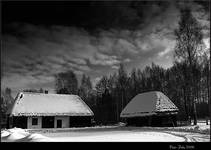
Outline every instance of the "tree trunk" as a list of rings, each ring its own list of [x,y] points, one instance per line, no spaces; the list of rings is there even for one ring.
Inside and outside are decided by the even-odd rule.
[[[211,105],[210,101],[211,87],[211,77],[210,79],[211,73],[211,57],[210,59],[210,67],[208,67],[209,69],[209,87],[208,91],[209,89],[208,96],[209,96],[208,99],[209,110],[209,114],[211,114]],[[210,50],[210,58],[211,56],[211,48]],[[209,117],[210,117],[210,116],[209,115]]]
[[[191,101],[190,99],[190,95],[187,96],[188,108],[188,120],[190,125],[191,123],[192,118],[191,116],[192,112],[191,114],[191,107],[192,109],[191,104],[190,100]],[[190,94],[190,93],[189,92],[189,94]]]
[[[124,94],[122,89],[121,98],[121,112],[123,109],[124,102],[124,98],[123,94]]]
[[[193,115],[194,121],[194,125],[197,125],[197,114],[196,103],[198,102],[199,98],[199,93],[198,95],[199,91],[199,90],[197,82],[198,76],[196,76],[196,78],[193,83],[195,84],[192,84],[196,86],[193,87],[194,94],[193,92],[194,99],[193,97],[193,109],[194,113],[193,111],[194,117]]]
[[[116,105],[116,117],[118,123],[119,121],[119,100],[117,96],[116,100],[117,98]]]
[[[195,125],[197,125],[197,120],[196,111],[196,107],[194,97],[194,92],[193,94],[194,90],[194,86],[193,82],[194,84],[193,80],[194,76],[193,71],[193,63],[191,58],[189,54],[189,58],[190,70],[190,97],[191,95],[190,99],[192,103],[193,114],[194,124]]]
[[[197,116],[196,107],[196,103],[197,102],[193,101],[193,113],[194,125],[197,125]]]
[[[184,95],[184,104],[186,116],[186,120],[190,119],[189,118],[189,114],[187,106],[187,100],[186,95],[186,91],[187,90],[183,89]]]
[[[192,109],[193,109],[193,120],[194,120],[194,125],[197,125],[197,110],[196,110],[196,100],[195,100],[195,96],[194,93],[192,93],[192,92],[194,92],[194,87],[193,87],[193,84],[191,84],[191,86],[192,88],[191,88],[192,89],[191,92],[192,94],[191,93]],[[193,81],[193,80],[192,80]],[[193,82],[192,83],[193,83]]]
[[[208,65],[208,69],[207,78],[207,85],[208,99],[208,111],[210,115],[211,113],[211,108],[210,99],[211,87],[210,89],[211,85],[211,79],[210,81],[211,69],[209,67],[209,63],[206,65]],[[211,58],[210,60],[210,66],[211,64]],[[211,54],[211,51],[210,52]]]

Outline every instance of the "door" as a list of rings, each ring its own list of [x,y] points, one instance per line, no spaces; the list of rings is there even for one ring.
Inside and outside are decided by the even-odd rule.
[[[54,128],[54,117],[52,116],[43,116],[42,119],[42,128]]]
[[[57,128],[62,128],[62,120],[57,120]]]

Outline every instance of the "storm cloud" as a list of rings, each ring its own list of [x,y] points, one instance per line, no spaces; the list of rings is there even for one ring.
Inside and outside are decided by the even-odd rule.
[[[55,12],[50,10],[56,7],[48,7],[51,9],[38,19],[33,19],[36,15],[32,14],[30,18],[23,18],[19,15],[17,20],[12,17],[7,15],[5,10],[5,21],[3,25],[2,60],[2,66],[3,74],[2,83],[3,87],[10,87],[19,90],[30,88],[38,88],[42,87],[48,89],[54,89],[54,74],[72,69],[75,72],[79,79],[83,73],[89,75],[94,85],[101,75],[108,75],[116,71],[120,63],[124,63],[128,71],[135,67],[138,68],[143,68],[153,62],[165,68],[172,67],[173,53],[175,43],[174,30],[178,27],[179,13],[179,9],[184,5],[180,2],[172,2],[168,1],[154,2],[131,1],[125,2],[115,2],[90,2],[85,6],[80,5],[72,10],[68,10],[76,4],[69,6],[58,7]],[[210,17],[208,12],[203,5],[197,3],[191,2],[190,5],[196,17],[203,26],[204,38],[207,47],[209,47],[209,38],[210,30],[209,26],[210,22]],[[58,15],[54,15],[54,13],[62,13],[60,20]],[[36,6],[31,10],[27,9],[29,12],[35,10]],[[79,13],[75,18],[73,13]],[[42,13],[44,8],[40,7]],[[54,12],[51,16],[49,12]],[[5,5],[5,9],[9,7]]]

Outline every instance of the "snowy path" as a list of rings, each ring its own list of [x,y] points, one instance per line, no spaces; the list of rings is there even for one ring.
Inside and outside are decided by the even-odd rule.
[[[168,131],[151,130],[151,129],[145,130],[147,129],[131,129],[130,127],[130,130],[124,130],[126,129],[120,130],[114,130],[94,131],[90,131],[70,132],[50,133],[45,133],[42,135],[49,137],[54,141],[59,142],[209,142],[211,137],[207,134],[193,133],[188,132]]]
[[[195,133],[185,132],[178,132],[166,131],[169,133],[176,136],[180,136],[186,139],[187,142],[210,142],[210,135],[206,134]]]

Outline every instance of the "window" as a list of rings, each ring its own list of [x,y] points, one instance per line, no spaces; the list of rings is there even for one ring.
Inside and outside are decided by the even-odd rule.
[[[32,125],[38,125],[38,118],[32,118]]]

